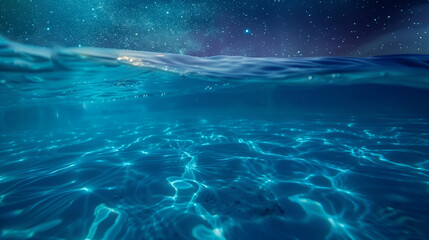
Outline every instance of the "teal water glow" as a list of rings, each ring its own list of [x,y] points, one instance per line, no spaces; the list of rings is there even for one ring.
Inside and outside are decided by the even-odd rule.
[[[429,55],[391,56],[368,58],[312,58],[288,59],[229,57],[223,56],[207,58],[105,49],[44,49],[20,45],[2,40],[0,47],[0,235],[2,239],[344,239],[428,239],[429,212]]]

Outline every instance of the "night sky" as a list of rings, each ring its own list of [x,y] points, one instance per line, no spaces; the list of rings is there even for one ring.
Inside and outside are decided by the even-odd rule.
[[[429,0],[264,0],[230,0],[226,1],[212,0],[173,0],[169,1],[163,0],[150,1],[140,0],[0,0],[0,34],[9,39],[23,43],[50,47],[57,46],[78,47],[101,47],[176,53],[200,56],[231,55],[284,57],[337,56],[367,56],[393,54],[429,54]]]

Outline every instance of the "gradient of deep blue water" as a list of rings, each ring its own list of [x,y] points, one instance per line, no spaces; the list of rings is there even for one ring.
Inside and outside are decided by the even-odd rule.
[[[368,58],[312,58],[288,59],[227,57],[197,58],[186,56],[102,49],[42,49],[20,45],[1,40],[0,48],[0,239],[339,239],[428,239],[429,212],[429,55],[391,56]]]

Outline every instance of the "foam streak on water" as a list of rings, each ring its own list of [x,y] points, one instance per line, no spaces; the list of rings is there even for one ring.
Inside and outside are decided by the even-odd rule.
[[[2,40],[0,50],[0,239],[336,239],[427,239],[429,215],[429,129],[428,55],[364,58],[329,58],[293,59],[222,57],[200,58],[155,53],[97,49],[43,49],[20,45]]]

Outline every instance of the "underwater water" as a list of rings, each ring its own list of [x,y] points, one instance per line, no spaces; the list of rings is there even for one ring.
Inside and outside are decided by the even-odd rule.
[[[178,55],[90,48],[58,49],[37,48],[0,40],[0,239],[323,239],[427,239],[429,216],[429,55],[406,55],[365,58],[254,58],[221,56],[205,58]]]

